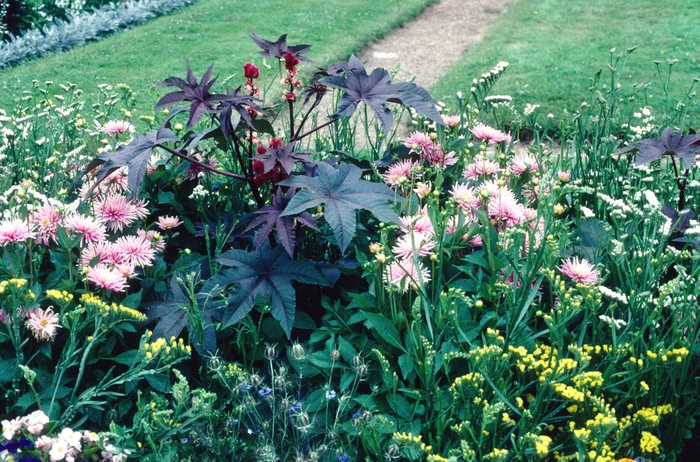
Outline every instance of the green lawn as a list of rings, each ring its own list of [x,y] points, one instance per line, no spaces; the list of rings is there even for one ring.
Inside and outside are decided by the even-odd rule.
[[[456,66],[432,88],[432,94],[441,100],[450,101],[458,90],[468,92],[472,79],[488,71],[499,61],[508,61],[510,66],[493,90],[493,94],[507,94],[513,97],[516,108],[521,109],[526,103],[540,104],[543,111],[559,117],[564,109],[574,109],[590,98],[590,80],[598,69],[603,69],[604,82],[609,82],[609,49],[616,48],[615,55],[635,46],[639,47],[630,55],[622,80],[622,94],[628,96],[634,92],[633,83],[653,83],[648,91],[649,102],[658,114],[664,104],[663,86],[668,59],[679,59],[673,68],[668,106],[672,106],[685,95],[694,78],[700,76],[700,7],[696,0],[520,0],[509,8],[481,42],[465,53]],[[699,99],[695,98],[689,108],[691,126],[700,123]],[[654,60],[660,61],[661,77],[657,72]],[[637,100],[638,107],[644,106],[643,101]]]
[[[14,107],[14,100],[24,91],[30,89],[32,80],[74,83],[88,94],[96,94],[98,84],[126,83],[138,93],[136,112],[150,112],[155,96],[143,97],[153,85],[172,75],[184,77],[188,61],[198,78],[212,62],[222,78],[236,73],[239,77],[232,82],[242,83],[242,66],[247,60],[262,64],[262,57],[256,54],[258,49],[248,36],[251,31],[272,41],[286,32],[290,44],[307,43],[313,45],[308,57],[322,65],[346,58],[364,45],[414,16],[435,0],[325,0],[296,0],[292,2],[277,0],[199,0],[196,4],[140,26],[66,52],[33,60],[0,72],[0,108]]]

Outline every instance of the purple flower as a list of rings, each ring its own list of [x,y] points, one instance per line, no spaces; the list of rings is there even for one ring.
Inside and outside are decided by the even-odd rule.
[[[290,412],[296,412],[300,411],[302,407],[302,403],[300,402],[295,402],[297,403],[290,407]]]
[[[259,390],[259,394],[261,397],[265,397],[271,394],[272,393],[272,389],[268,387],[262,388],[264,389]]]

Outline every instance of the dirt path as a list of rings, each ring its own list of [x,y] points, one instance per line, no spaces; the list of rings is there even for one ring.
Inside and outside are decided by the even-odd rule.
[[[465,51],[480,40],[495,21],[515,0],[443,0],[428,7],[414,19],[394,30],[384,38],[363,49],[358,55],[365,64],[368,71],[376,67],[383,67],[389,70],[400,62],[401,68],[396,77],[396,81],[405,81],[415,75],[415,83],[427,89],[438,81],[456,62]]]

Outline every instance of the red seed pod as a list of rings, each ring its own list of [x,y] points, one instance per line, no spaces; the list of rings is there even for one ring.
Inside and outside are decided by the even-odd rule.
[[[258,145],[256,149],[256,152],[260,155],[266,154],[267,150],[264,146],[261,145]]]
[[[257,79],[259,76],[259,70],[256,66],[249,62],[244,65],[244,75],[246,79]]]
[[[255,161],[254,161],[252,165],[253,171],[255,174],[260,175],[264,173],[264,163],[261,161],[257,160]]]

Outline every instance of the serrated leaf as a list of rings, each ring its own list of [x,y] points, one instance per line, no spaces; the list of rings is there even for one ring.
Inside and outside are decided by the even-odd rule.
[[[330,76],[320,79],[319,83],[328,87],[344,90],[339,102],[337,112],[330,117],[346,117],[352,115],[361,101],[365,102],[373,111],[382,124],[384,130],[387,134],[393,125],[393,117],[390,109],[386,106],[387,102],[401,103],[412,108],[440,125],[445,125],[435,106],[437,103],[426,90],[413,83],[405,82],[394,84],[388,71],[382,68],[376,68],[368,75],[362,62],[353,55],[346,64],[338,63],[344,72],[345,76]]]
[[[362,171],[353,165],[343,164],[336,169],[326,163],[319,163],[318,168],[318,173],[317,177],[297,176],[280,182],[281,185],[302,188],[292,199],[281,216],[285,216],[298,214],[308,209],[324,205],[324,217],[333,230],[338,245],[343,253],[350,244],[356,230],[356,210],[363,209],[370,211],[377,219],[385,222],[400,223],[399,217],[394,211],[390,203],[396,199],[395,193],[385,185],[361,180]]]
[[[674,134],[670,126],[663,131],[660,139],[647,139],[635,142],[615,152],[614,155],[619,155],[632,152],[636,152],[635,165],[640,165],[648,163],[658,159],[665,155],[675,156],[683,161],[683,166],[687,169],[693,165],[696,152],[700,154],[700,145],[696,144],[700,139],[700,135],[694,134],[683,136],[681,132]]]
[[[407,354],[402,354],[404,355],[399,356],[398,361],[401,372],[405,381],[409,375],[413,372],[414,368],[414,363],[411,357]]]
[[[272,315],[276,318],[289,338],[295,317],[296,305],[296,297],[292,281],[327,286],[327,281],[311,262],[291,259],[282,246],[278,246],[273,249],[266,243],[254,252],[246,252],[242,250],[230,250],[216,258],[217,262],[232,269],[222,271],[216,278],[221,285],[237,284],[229,296],[229,303],[223,315],[223,328],[231,325],[246,316],[252,309],[256,295],[269,296]]]
[[[295,220],[317,231],[318,229],[315,224],[315,220],[309,213],[305,211],[295,215],[283,216],[282,215],[286,207],[295,193],[295,188],[289,188],[286,192],[282,192],[282,188],[278,188],[273,199],[272,204],[265,206],[254,212],[258,216],[244,231],[248,231],[259,227],[256,238],[256,248],[260,248],[274,228],[280,241],[290,257],[293,257],[296,241],[296,236],[294,228],[294,222]]]
[[[286,40],[287,34],[283,34],[274,42],[265,39],[251,32],[250,35],[251,39],[261,48],[260,55],[267,57],[281,59],[289,52],[302,61],[313,62],[302,55],[307,54],[312,45],[300,44],[302,45],[287,45]]]
[[[200,120],[205,110],[211,113],[216,112],[214,108],[215,103],[224,99],[226,95],[216,94],[209,94],[211,88],[215,83],[218,77],[211,80],[213,69],[213,65],[210,66],[202,77],[201,82],[198,83],[188,64],[187,71],[187,82],[177,77],[170,77],[156,85],[161,87],[174,86],[178,87],[182,90],[169,93],[163,96],[156,104],[155,109],[166,108],[183,101],[189,101],[190,105],[189,116],[186,128],[190,128]]]
[[[366,317],[366,322],[369,323],[369,327],[373,328],[376,331],[380,338],[389,344],[398,348],[405,353],[408,353],[401,341],[400,334],[390,319],[381,315],[373,313],[365,313]]]
[[[139,191],[146,173],[151,154],[156,145],[163,142],[179,140],[172,131],[166,128],[160,128],[159,130],[136,136],[127,146],[123,146],[112,152],[105,152],[100,154],[87,165],[81,176],[101,165],[101,168],[89,193],[102,181],[113,172],[124,166],[128,166],[128,186],[131,194],[136,195]]]

